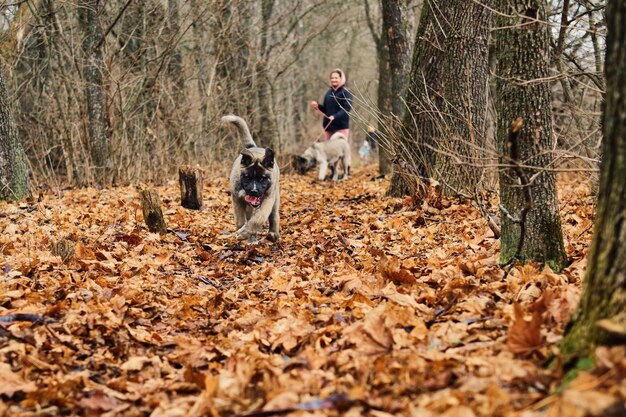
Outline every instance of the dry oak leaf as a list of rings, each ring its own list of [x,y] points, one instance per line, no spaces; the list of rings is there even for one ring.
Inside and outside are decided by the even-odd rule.
[[[100,411],[105,412],[115,410],[124,404],[116,399],[109,396],[101,391],[95,390],[90,393],[79,401],[78,400],[77,405],[84,409],[95,411]]]
[[[391,256],[387,256],[383,253],[381,253],[381,258],[378,269],[382,276],[386,279],[398,284],[412,284],[416,283],[416,277],[407,269],[402,267],[400,260],[398,258]]]
[[[381,290],[381,295],[393,302],[401,306],[411,307],[416,310],[426,314],[431,314],[433,310],[424,304],[417,303],[414,296],[407,294],[403,294],[398,292],[396,287],[391,281],[386,287]]]
[[[209,374],[207,374],[204,381],[205,389],[197,398],[191,409],[189,411],[188,416],[191,417],[210,416],[214,417],[219,415],[214,406],[214,401],[218,388],[218,383],[217,378]]]
[[[10,396],[19,391],[27,393],[36,391],[37,389],[35,382],[24,380],[20,374],[13,372],[10,365],[6,363],[0,363],[0,394]]]
[[[289,391],[285,391],[274,396],[263,406],[263,410],[267,410],[284,409],[292,407],[299,403],[299,395],[297,392]]]
[[[530,321],[525,321],[523,311],[521,305],[517,303],[513,305],[514,315],[514,320],[509,330],[507,341],[507,345],[510,351],[515,354],[527,354],[532,352],[539,348],[543,343],[543,339],[541,335],[542,315],[540,311],[536,310],[532,313],[532,317]]]
[[[354,350],[366,355],[374,355],[389,352],[393,346],[393,340],[392,333],[385,323],[385,311],[384,306],[369,311],[363,321],[353,324],[350,329],[346,329],[347,340],[355,345]]]
[[[441,417],[476,417],[476,415],[473,411],[473,410],[468,407],[464,406],[457,406],[447,410],[445,413],[441,414]]]
[[[618,398],[604,392],[595,390],[584,391],[580,391],[574,388],[566,390],[562,396],[549,408],[548,417],[603,417],[608,415],[607,411],[618,403]]]
[[[142,369],[144,365],[151,362],[150,358],[146,356],[135,356],[131,357],[119,367],[123,370],[130,371],[138,371]]]

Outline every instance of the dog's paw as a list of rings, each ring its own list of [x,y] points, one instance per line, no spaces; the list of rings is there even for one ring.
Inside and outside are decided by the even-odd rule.
[[[255,234],[246,229],[245,225],[244,227],[240,228],[236,233],[236,238],[239,240],[250,240],[250,239],[255,237]]]
[[[280,238],[280,237],[279,233],[271,232],[269,232],[267,236],[267,239],[272,242],[278,242]]]

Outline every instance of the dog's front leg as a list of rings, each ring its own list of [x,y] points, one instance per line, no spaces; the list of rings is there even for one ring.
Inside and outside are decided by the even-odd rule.
[[[277,197],[272,208],[269,219],[269,229],[270,231],[267,236],[268,239],[273,242],[277,242],[280,238],[279,212],[280,206],[280,198],[278,193]]]
[[[240,228],[237,232],[237,239],[242,240],[247,240],[250,242],[256,241],[256,235],[261,229],[264,223],[270,215],[274,202],[273,200],[264,200],[260,207],[254,210],[252,214],[243,227]]]
[[[248,242],[252,242],[256,240],[256,232],[253,232],[249,224],[248,223],[236,231],[236,238],[239,240],[248,240]]]
[[[241,229],[244,225],[246,221],[246,214],[245,216],[246,207],[245,203],[239,198],[233,195],[232,200],[233,210],[236,228],[237,230]]]
[[[327,160],[324,160],[320,162],[320,169],[318,177],[319,180],[322,181],[325,179],[327,167],[328,167],[328,163]]]

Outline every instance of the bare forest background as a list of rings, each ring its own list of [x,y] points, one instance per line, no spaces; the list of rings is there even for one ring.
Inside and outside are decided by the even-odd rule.
[[[401,155],[390,127],[399,116],[391,107],[391,96],[400,97],[400,107],[406,104],[392,84],[387,35],[383,29],[383,6],[374,0],[228,1],[100,1],[60,2],[44,0],[36,2],[5,3],[2,8],[2,33],[0,49],[18,133],[27,156],[33,185],[53,188],[65,184],[85,185],[97,183],[98,169],[106,170],[112,183],[157,182],[172,178],[180,164],[195,164],[219,172],[237,151],[236,139],[218,122],[223,114],[235,113],[247,118],[254,135],[262,145],[274,147],[287,165],[287,155],[302,150],[322,132],[319,116],[308,108],[310,100],[319,100],[327,89],[328,72],[337,66],[345,70],[355,101],[352,115],[353,147],[362,141],[368,126],[377,127],[396,170],[402,170]],[[604,1],[564,1],[552,1],[549,8],[551,69],[546,79],[535,81],[548,84],[552,92],[552,110],[556,140],[554,169],[580,169],[594,173],[598,167],[601,136],[600,117],[604,80],[602,71],[605,36]],[[486,172],[487,187],[495,186],[498,152],[495,140],[495,94],[494,46],[491,40],[487,132],[480,168]],[[422,1],[387,2],[401,5],[408,57],[413,47],[422,5]],[[99,162],[94,147],[102,147],[106,156]],[[93,85],[103,85],[100,91],[88,88]],[[100,107],[87,104],[100,101]]]

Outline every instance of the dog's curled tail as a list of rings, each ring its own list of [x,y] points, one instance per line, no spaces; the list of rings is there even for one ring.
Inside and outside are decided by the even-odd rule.
[[[257,147],[252,137],[247,124],[245,120],[238,116],[230,114],[222,117],[222,122],[226,122],[233,123],[236,127],[239,133],[240,137],[242,143],[245,148]]]

